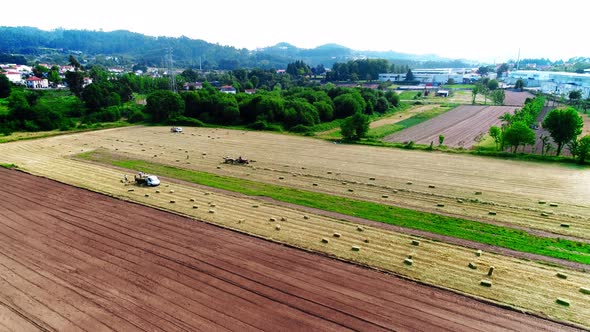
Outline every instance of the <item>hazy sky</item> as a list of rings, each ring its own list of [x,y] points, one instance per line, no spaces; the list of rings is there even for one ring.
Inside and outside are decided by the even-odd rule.
[[[588,3],[584,0],[537,1],[529,0],[408,0],[404,1],[350,0],[346,1],[318,0],[283,1],[279,0],[227,0],[183,1],[179,0],[151,1],[103,0],[99,1],[43,0],[28,0],[25,6],[31,15],[17,14],[16,10],[4,11],[0,24],[4,26],[33,26],[46,30],[57,28],[99,30],[109,31],[123,29],[155,36],[185,36],[219,44],[251,49],[273,45],[279,42],[287,42],[299,47],[311,48],[328,43],[335,43],[358,50],[392,50],[405,53],[426,54],[431,53],[446,57],[500,62],[516,58],[520,47],[522,58],[545,57],[553,60],[581,56],[590,56],[590,43],[586,42]]]

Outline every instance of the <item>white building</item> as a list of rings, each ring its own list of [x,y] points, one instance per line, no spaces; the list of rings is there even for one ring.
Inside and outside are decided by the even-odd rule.
[[[571,90],[581,90],[583,98],[590,98],[590,74],[582,74],[566,72],[534,71],[536,70],[518,70],[507,73],[509,74],[504,81],[508,84],[515,84],[518,79],[523,80],[525,87],[537,89],[544,93],[567,96]]]
[[[475,73],[475,69],[471,68],[434,68],[432,69],[416,69],[412,70],[415,80],[425,84],[429,83],[437,85],[442,84],[446,84],[451,79],[457,83],[470,83],[480,78],[480,76]],[[407,74],[382,73],[384,74],[379,74],[379,81],[384,82],[388,81],[393,82],[404,81]]]
[[[11,83],[16,84],[23,84],[22,74],[18,72],[14,71],[8,71],[6,72],[1,72],[1,74],[5,75],[9,80]]]
[[[40,78],[33,76],[34,77],[27,78],[26,81],[26,85],[27,87],[32,89],[47,88],[49,87],[48,80],[44,78]]]

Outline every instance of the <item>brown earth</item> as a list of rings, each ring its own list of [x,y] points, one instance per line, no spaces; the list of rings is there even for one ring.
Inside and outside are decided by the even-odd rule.
[[[484,303],[451,292],[425,286],[375,271],[254,238],[183,217],[14,171],[0,169],[0,177],[6,190],[0,192],[0,315],[0,330],[11,331],[136,331],[159,330],[189,331],[204,330],[312,330],[316,331],[339,330],[515,330],[519,331],[574,330],[570,327]]]
[[[515,106],[522,107],[524,104],[527,98],[534,98],[535,96],[529,92],[524,91],[522,92],[515,91],[511,90],[505,90],[505,96],[504,105],[509,106]]]
[[[506,112],[513,113],[515,108],[510,106],[478,106],[464,105],[456,108],[439,116],[384,138],[385,141],[398,142],[402,142],[413,141],[419,144],[438,144],[439,140],[439,134],[445,136],[444,145],[455,147],[469,148],[478,142],[478,138],[483,137],[492,125],[500,125],[499,117]]]

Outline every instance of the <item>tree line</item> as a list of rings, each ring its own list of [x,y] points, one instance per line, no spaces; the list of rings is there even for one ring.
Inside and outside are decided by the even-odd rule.
[[[73,56],[69,61],[75,70],[66,73],[65,81],[69,87],[70,92],[29,90],[17,88],[5,92],[9,112],[0,116],[0,125],[5,133],[20,130],[34,131],[39,130],[68,129],[80,124],[116,121],[123,117],[131,122],[147,121],[157,123],[199,125],[206,123],[221,125],[244,125],[255,129],[286,130],[305,132],[318,124],[348,117],[358,113],[368,115],[385,113],[400,105],[397,93],[361,88],[346,88],[329,85],[308,84],[297,77],[308,73],[306,65],[296,61],[289,69],[295,74],[277,74],[276,71],[259,69],[248,71],[243,69],[201,77],[199,73],[188,69],[176,77],[181,94],[170,92],[170,77],[157,77],[141,76],[130,73],[118,76],[113,75],[100,66],[83,68]],[[201,89],[183,90],[184,83],[205,78]],[[218,85],[226,84],[236,87],[237,94],[222,93],[207,78]],[[135,94],[147,95],[145,107],[132,102]],[[93,83],[84,86],[83,77],[92,77]],[[257,88],[256,94],[246,94],[245,90]],[[0,94],[4,85],[10,87],[9,82],[3,85],[0,78]]]

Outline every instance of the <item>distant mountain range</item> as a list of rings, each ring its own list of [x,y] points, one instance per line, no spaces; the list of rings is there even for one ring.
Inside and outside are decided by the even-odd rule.
[[[287,64],[299,59],[312,66],[323,65],[328,68],[336,62],[346,62],[350,60],[370,58],[387,59],[393,63],[415,67],[466,67],[474,65],[465,61],[442,58],[435,55],[417,55],[388,51],[384,52],[355,50],[336,44],[327,44],[311,49],[304,49],[285,43],[254,50],[242,49],[210,43],[203,40],[180,37],[154,37],[123,30],[108,32],[99,31],[58,29],[47,31],[31,27],[0,27],[0,53],[24,55],[29,61],[65,63],[70,54],[77,56],[82,62],[98,63],[110,66],[129,66],[136,64],[160,67],[165,66],[168,53],[171,49],[174,67],[211,69],[264,68],[286,68]]]

